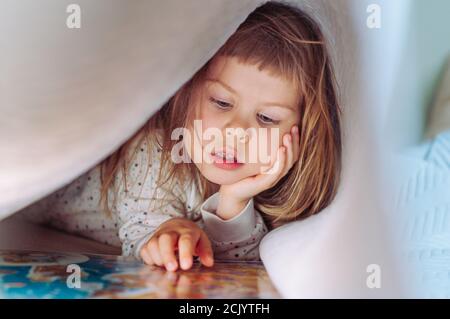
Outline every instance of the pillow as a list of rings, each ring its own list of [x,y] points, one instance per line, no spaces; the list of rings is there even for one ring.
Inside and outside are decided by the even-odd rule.
[[[450,279],[448,275],[450,271],[450,130],[441,133],[431,140],[412,148],[414,150],[398,156],[399,160],[396,171],[397,176],[404,176],[396,189],[395,209],[397,217],[396,227],[402,246],[402,253],[406,257],[404,261],[411,271],[410,284],[414,293],[414,297],[425,298],[450,298]]]

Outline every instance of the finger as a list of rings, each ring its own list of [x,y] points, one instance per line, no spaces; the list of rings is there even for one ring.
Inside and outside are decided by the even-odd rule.
[[[286,150],[284,146],[281,146],[277,153],[277,162],[273,166],[270,171],[264,174],[256,175],[255,179],[258,185],[258,189],[267,189],[275,185],[280,178],[285,164],[286,158]]]
[[[268,180],[273,180],[277,178],[280,174],[284,168],[286,148],[282,146],[278,149],[277,153],[276,160],[269,171],[265,174],[267,175],[271,177],[272,178],[268,178]]]
[[[147,247],[143,247],[140,252],[140,255],[145,264],[149,265],[153,265],[154,263],[150,255],[148,254]]]
[[[179,251],[179,253],[180,265],[182,269],[186,270],[190,268],[192,266],[193,260],[194,247],[195,247],[194,239],[191,233],[185,233],[180,236],[178,243]]]
[[[273,162],[272,163],[270,169],[266,170],[259,174],[253,177],[253,184],[255,188],[255,191],[260,192],[273,186],[277,181],[283,169],[286,155],[285,157],[286,147],[282,146],[277,149],[276,156],[271,156]]]
[[[294,161],[293,144],[292,143],[293,139],[291,134],[287,134],[284,138],[284,144],[286,148],[286,164],[283,170],[282,176],[284,176],[289,170],[292,166]]]
[[[159,250],[158,240],[159,239],[155,238],[151,240],[147,246],[147,250],[150,256],[156,265],[161,266],[163,265],[163,261]]]
[[[296,162],[298,160],[299,156],[299,151],[300,145],[299,147],[300,138],[299,129],[297,125],[294,125],[292,129],[291,128],[292,136],[293,151],[294,155],[294,162]]]
[[[177,269],[178,265],[174,252],[174,248],[178,234],[171,232],[173,233],[164,233],[159,236],[159,242],[158,240],[159,247],[159,251],[161,255],[164,264],[167,270],[171,271],[175,271]]]
[[[212,246],[210,241],[207,235],[202,231],[200,235],[200,238],[197,244],[196,252],[199,257],[202,264],[208,267],[212,267],[214,263],[214,259]]]
[[[282,146],[279,151],[279,159],[277,164],[276,165],[273,175],[274,180],[272,181],[272,185],[276,183],[283,175],[284,170],[285,170],[287,159],[287,151],[286,147]]]
[[[278,156],[279,146],[278,149],[275,155],[276,156],[271,155],[270,158],[269,162],[267,166],[263,166],[260,171],[261,174],[267,174],[273,167],[278,159]]]

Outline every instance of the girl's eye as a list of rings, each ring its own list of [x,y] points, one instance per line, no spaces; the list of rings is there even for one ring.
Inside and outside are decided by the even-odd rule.
[[[210,98],[210,101],[214,103],[218,108],[223,109],[229,109],[232,105],[229,103],[212,98]]]
[[[278,124],[280,121],[275,120],[267,116],[262,114],[259,114],[257,115],[259,120],[264,124]]]

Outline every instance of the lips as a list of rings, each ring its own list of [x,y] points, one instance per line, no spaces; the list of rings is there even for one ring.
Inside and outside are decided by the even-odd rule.
[[[242,163],[238,160],[237,155],[235,150],[231,148],[226,148],[222,149],[219,149],[212,152],[211,155],[216,159],[223,162],[228,163]]]

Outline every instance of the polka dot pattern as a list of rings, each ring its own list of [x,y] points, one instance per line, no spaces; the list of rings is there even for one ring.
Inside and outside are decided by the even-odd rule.
[[[167,186],[157,187],[156,180],[160,165],[161,154],[159,146],[152,146],[150,162],[147,142],[143,142],[135,154],[134,162],[130,165],[127,177],[127,185],[123,187],[121,172],[117,173],[116,180],[120,183],[116,205],[112,206],[112,195],[109,203],[112,208],[112,217],[101,212],[100,199],[100,165],[96,166],[62,188],[17,213],[30,221],[48,225],[61,230],[98,241],[104,244],[121,247],[123,256],[134,256],[140,260],[140,250],[162,223],[175,217],[184,217],[193,221],[208,234],[208,230],[203,222],[200,209],[202,202],[198,190],[191,184],[183,186],[177,181],[171,187]],[[267,229],[259,212],[255,210],[256,216],[256,225],[250,225],[247,238],[238,242],[218,242],[210,239],[216,259],[259,260],[259,243],[263,236],[267,233]]]

